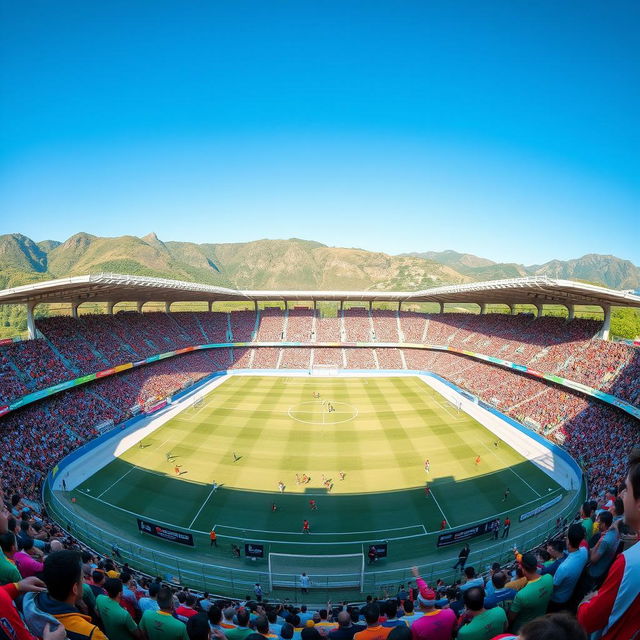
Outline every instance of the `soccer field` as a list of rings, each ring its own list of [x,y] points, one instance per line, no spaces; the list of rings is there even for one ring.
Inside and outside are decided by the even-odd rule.
[[[363,553],[371,543],[389,541],[388,566],[444,553],[434,548],[443,519],[449,529],[509,514],[517,531],[517,515],[564,492],[552,479],[468,415],[457,409],[416,376],[323,378],[315,377],[232,376],[194,405],[188,407],[73,490],[75,514],[105,521],[105,528],[135,536],[137,544],[146,544],[193,559],[201,553],[209,563],[231,564],[230,543],[265,543],[267,552],[317,555]],[[197,548],[187,549],[137,533],[136,517],[192,531]],[[208,533],[214,527],[218,535],[218,548],[209,549]],[[302,533],[303,520],[309,520],[311,534]],[[536,519],[551,517],[552,509]],[[431,461],[428,474],[425,469],[425,459]]]

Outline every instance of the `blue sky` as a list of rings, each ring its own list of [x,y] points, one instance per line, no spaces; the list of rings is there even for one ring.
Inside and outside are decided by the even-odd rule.
[[[612,253],[640,264],[640,43],[640,4],[636,2],[450,2],[300,2],[49,2],[11,3],[0,0],[0,233],[20,232],[35,239],[63,239],[80,230],[100,235],[157,233],[162,239],[216,242],[295,237],[392,253],[453,248],[498,260],[529,264],[590,253]]]

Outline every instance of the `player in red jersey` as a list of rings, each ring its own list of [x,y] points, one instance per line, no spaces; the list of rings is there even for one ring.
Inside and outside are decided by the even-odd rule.
[[[272,512],[278,511],[277,510],[277,506],[275,502],[272,503],[272,509],[271,507]]]
[[[305,519],[303,522],[303,527],[302,532],[305,533],[310,533],[310,526],[309,521]]]
[[[315,499],[311,499],[309,502],[311,510],[317,510],[318,508]]]
[[[479,455],[475,458],[475,463],[476,465],[480,464],[481,459]]]
[[[446,520],[442,519],[444,520],[441,521],[440,530],[443,530],[447,528],[447,524]]]
[[[176,475],[179,475],[180,473],[180,467],[176,465],[174,469]]]
[[[425,493],[425,497],[428,498],[430,495],[430,488],[427,483],[427,485],[424,488]]]

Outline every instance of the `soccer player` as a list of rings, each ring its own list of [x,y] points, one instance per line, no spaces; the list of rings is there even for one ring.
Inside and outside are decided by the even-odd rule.
[[[283,482],[281,480],[278,484],[279,491],[282,493],[284,492],[285,488],[285,486]]]
[[[504,521],[503,526],[502,538],[504,538],[508,537],[511,524],[511,521],[508,515],[507,515]]]
[[[170,451],[166,455],[166,459],[169,463],[171,461],[173,457]]]
[[[143,447],[143,442],[141,441],[139,441],[139,448],[142,449]]]
[[[275,502],[272,503],[272,509],[271,507],[272,512],[276,512],[277,510],[277,506]]]
[[[424,465],[425,472],[428,473],[430,472],[430,463],[429,459],[426,459]]]
[[[212,529],[209,534],[210,540],[210,547],[214,547],[213,546],[217,547],[217,535],[214,529]]]
[[[341,481],[343,481],[344,480],[346,476],[345,472],[341,471],[340,473],[339,471],[339,476]]]
[[[212,491],[215,492],[217,491],[217,489],[219,486],[217,482],[213,481],[212,486]]]
[[[447,528],[447,521],[444,519],[441,521],[440,530],[443,530]]]
[[[498,446],[498,441],[494,441],[494,448],[496,448],[497,450]]]
[[[237,452],[233,452],[233,459],[234,463],[238,461],[239,460],[239,456],[235,453]]]
[[[428,484],[424,487],[425,495],[425,496],[427,499],[430,495],[430,488]]]
[[[508,488],[507,487],[504,493],[503,500],[502,500],[503,502],[507,500],[510,494],[510,489]]]
[[[475,463],[476,465],[480,464],[481,459],[479,455],[475,457]]]
[[[301,484],[301,481],[300,474],[296,474],[296,484],[299,485]]]
[[[318,509],[315,499],[311,499],[309,502],[311,510],[315,510],[314,511]]]
[[[180,466],[176,465],[174,469],[176,475],[180,475]]]
[[[309,534],[310,532],[310,526],[309,521],[305,519],[304,521],[303,519],[303,527],[302,532],[305,533]]]

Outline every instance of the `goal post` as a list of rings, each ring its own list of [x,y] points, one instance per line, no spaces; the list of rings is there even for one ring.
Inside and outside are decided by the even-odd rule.
[[[273,553],[269,553],[268,560],[269,582],[270,590],[277,588],[301,588],[301,575],[305,573],[309,580],[308,589],[321,588],[358,588],[362,593],[364,586],[364,572],[365,562],[364,553],[331,555],[312,555]]]
[[[339,377],[343,369],[334,365],[320,364],[316,364],[314,363],[311,368],[311,372],[313,376],[332,377]]]

